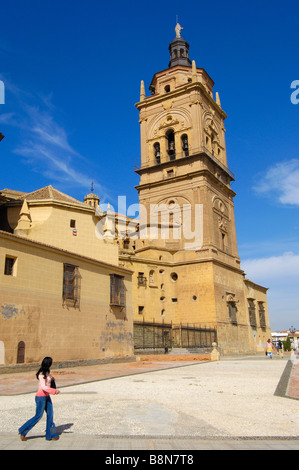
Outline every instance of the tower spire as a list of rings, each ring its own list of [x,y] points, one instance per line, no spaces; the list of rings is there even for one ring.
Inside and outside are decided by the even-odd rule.
[[[192,66],[191,60],[189,58],[189,46],[188,42],[184,40],[181,36],[181,32],[183,28],[177,21],[176,27],[175,28],[176,38],[171,42],[169,46],[170,56],[169,68],[179,65],[190,67]]]
[[[141,83],[140,92],[140,101],[143,101],[144,100],[146,96],[145,93],[145,89],[144,82],[142,79]]]

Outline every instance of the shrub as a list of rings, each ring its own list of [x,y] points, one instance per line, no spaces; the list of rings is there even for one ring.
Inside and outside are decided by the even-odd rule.
[[[283,342],[283,346],[285,351],[291,351],[292,349],[291,345],[291,341],[289,337],[284,341]]]

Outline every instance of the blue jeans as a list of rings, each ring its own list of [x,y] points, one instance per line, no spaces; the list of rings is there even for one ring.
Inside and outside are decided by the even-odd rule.
[[[29,420],[18,430],[20,435],[26,436],[29,431],[39,422],[43,415],[45,410],[47,414],[46,435],[46,440],[50,440],[59,437],[55,431],[55,425],[53,421],[53,407],[52,402],[50,396],[43,397],[39,397],[35,396],[36,408],[36,413],[34,417]]]

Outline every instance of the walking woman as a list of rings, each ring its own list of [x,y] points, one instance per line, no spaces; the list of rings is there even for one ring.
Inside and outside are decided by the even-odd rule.
[[[36,407],[36,415],[28,421],[18,430],[22,441],[26,441],[26,434],[39,422],[43,415],[45,410],[47,414],[46,437],[46,440],[58,440],[58,436],[55,430],[55,426],[53,422],[53,407],[50,394],[55,395],[61,392],[55,388],[51,388],[51,382],[52,378],[50,374],[50,368],[52,365],[52,358],[48,357],[45,357],[42,362],[41,366],[36,375],[39,382],[38,390],[35,397]]]
[[[272,359],[273,351],[273,347],[270,337],[267,341],[266,347],[266,351],[267,355],[270,359]]]

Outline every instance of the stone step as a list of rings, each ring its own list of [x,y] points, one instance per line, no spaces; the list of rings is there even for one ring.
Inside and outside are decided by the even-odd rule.
[[[172,355],[180,355],[187,354],[185,355],[196,354],[203,354],[211,352],[211,349],[213,348],[173,348],[169,350],[169,354]]]

